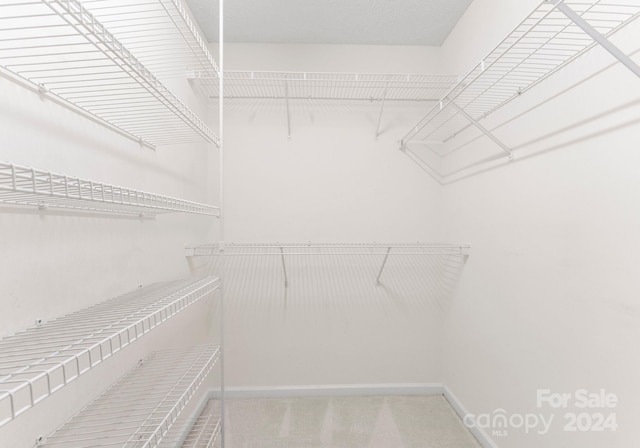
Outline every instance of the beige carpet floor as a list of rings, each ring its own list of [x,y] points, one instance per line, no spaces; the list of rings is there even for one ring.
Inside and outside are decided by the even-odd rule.
[[[349,397],[230,399],[226,400],[226,448],[482,448],[466,428],[443,396],[359,396]]]

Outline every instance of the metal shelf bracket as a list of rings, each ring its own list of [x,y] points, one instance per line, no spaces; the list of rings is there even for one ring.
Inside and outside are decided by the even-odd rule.
[[[286,267],[284,253],[284,248],[282,247],[280,247],[281,258],[283,270],[284,278],[284,284],[285,288],[288,287],[288,280]]]
[[[449,104],[468,120],[484,134],[500,147],[509,157],[511,160],[512,156],[512,150],[506,146],[502,141],[495,137],[492,133],[476,120],[468,114],[465,110],[461,108],[452,101]]]
[[[377,141],[380,134],[380,130],[385,104],[386,99],[388,92],[388,86],[389,88],[388,81],[384,89],[381,101],[381,105],[378,119],[375,137]]]
[[[380,285],[380,279],[384,268],[392,248],[393,247],[388,247],[381,266],[380,270],[376,279],[376,285]]]
[[[553,5],[576,25],[592,38],[596,42],[630,70],[637,76],[640,77],[640,67],[608,39],[599,32],[578,14],[568,5],[562,0],[547,0]]]
[[[290,114],[289,93],[289,86],[288,79],[285,77],[284,83],[285,91],[286,108],[287,120],[287,136],[288,140],[291,140],[291,123]]]

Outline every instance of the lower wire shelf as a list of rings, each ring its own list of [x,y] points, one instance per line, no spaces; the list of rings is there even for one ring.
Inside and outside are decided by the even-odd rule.
[[[84,409],[43,441],[37,446],[51,448],[78,448],[95,447],[150,448],[164,446],[163,441],[171,437],[172,428],[189,402],[195,395],[215,365],[220,355],[220,346],[207,345],[156,352],[150,355],[109,389],[93,401]]]
[[[220,400],[209,400],[205,405],[203,410],[195,419],[191,416],[186,416],[176,423],[169,433],[165,436],[159,446],[159,448],[211,448],[219,445],[220,435],[222,426],[220,414]]]
[[[182,445],[182,448],[213,448],[220,435],[221,429],[221,419],[209,414],[197,420],[192,430]]]
[[[212,277],[158,283],[107,301],[12,335],[0,339],[0,426],[14,419],[77,378],[175,315],[203,298],[210,297],[219,286],[219,279]]]

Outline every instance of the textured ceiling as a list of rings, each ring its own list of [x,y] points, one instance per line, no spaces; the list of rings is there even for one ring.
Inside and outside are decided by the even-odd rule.
[[[413,45],[440,46],[472,0],[227,0],[225,4],[225,42],[329,44]],[[211,0],[186,0],[209,41],[218,41],[218,2]]]

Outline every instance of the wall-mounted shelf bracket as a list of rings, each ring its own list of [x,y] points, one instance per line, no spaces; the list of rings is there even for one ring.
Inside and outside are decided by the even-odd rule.
[[[381,266],[380,270],[376,279],[376,284],[378,285],[380,284],[380,280],[382,273],[392,248],[393,247],[388,247]]]
[[[281,258],[283,270],[284,278],[284,286],[287,287],[288,287],[288,280],[286,267],[284,253],[284,248],[282,247],[280,247]]]
[[[458,106],[452,101],[449,104],[484,134],[500,147],[507,155],[512,160],[512,152],[510,148],[506,146],[503,142],[494,136],[492,132],[487,129],[475,119],[469,115],[466,111]]]
[[[289,85],[288,80],[286,77],[284,81],[285,93],[286,106],[287,122],[287,136],[290,141],[291,139],[291,125],[290,114],[289,93]]]
[[[428,163],[420,157],[407,146],[407,143],[401,141],[399,149],[411,160],[419,167],[424,171],[433,179],[441,185],[445,185],[444,179],[442,175],[434,168]]]
[[[384,110],[386,98],[388,93],[388,82],[383,92],[382,98],[381,101],[381,105],[378,119],[375,137],[377,141],[380,134],[380,130],[382,118]]]

